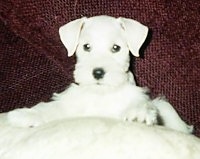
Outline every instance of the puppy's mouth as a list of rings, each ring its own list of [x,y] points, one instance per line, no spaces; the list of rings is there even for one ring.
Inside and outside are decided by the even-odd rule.
[[[106,86],[110,86],[112,85],[104,82],[102,81],[104,80],[95,80],[95,81],[88,83],[81,83],[75,82],[75,84],[80,85],[81,85],[84,86],[82,85],[89,86],[95,86],[102,87]]]
[[[109,85],[103,81],[103,79],[99,80],[95,80],[92,84],[91,82],[91,85],[104,86]]]
[[[108,85],[102,82],[98,81],[97,81],[95,84],[100,86],[104,85]]]

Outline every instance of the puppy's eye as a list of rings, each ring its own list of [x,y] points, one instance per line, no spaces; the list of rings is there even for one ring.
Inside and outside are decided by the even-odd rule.
[[[114,44],[111,50],[113,53],[116,53],[120,51],[121,47],[115,44],[115,46]]]
[[[88,52],[92,51],[91,50],[90,44],[84,44],[83,47],[84,50]]]

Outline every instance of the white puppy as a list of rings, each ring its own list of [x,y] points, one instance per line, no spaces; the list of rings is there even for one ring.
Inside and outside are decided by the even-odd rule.
[[[47,103],[40,103],[32,108],[25,108],[13,110],[6,115],[9,123],[16,126],[31,127],[37,126],[54,120],[58,120],[63,118],[86,117],[94,116],[95,117],[107,117],[121,120],[145,122],[148,125],[158,124],[157,123],[159,117],[162,121],[163,125],[169,128],[188,133],[192,133],[192,126],[188,126],[184,121],[182,121],[171,105],[163,99],[159,98],[151,100],[146,93],[146,89],[136,86],[134,80],[132,73],[128,70],[130,57],[129,56],[129,52],[136,56],[139,56],[139,50],[146,38],[148,33],[148,28],[135,20],[123,18],[115,18],[107,16],[98,16],[94,17],[77,19],[61,27],[59,31],[61,40],[67,49],[68,51],[68,56],[72,56],[76,51],[77,61],[74,73],[75,83],[73,83],[63,92],[59,94],[55,94],[53,98],[54,101]]]

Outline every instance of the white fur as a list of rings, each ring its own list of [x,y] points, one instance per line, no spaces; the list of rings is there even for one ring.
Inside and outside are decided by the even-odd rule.
[[[98,17],[86,18],[82,18],[71,22],[61,27],[59,31],[62,42],[68,50],[68,55],[71,56],[76,52],[77,62],[75,67],[74,76],[76,84],[72,83],[69,88],[62,93],[54,95],[53,99],[54,101],[47,103],[40,103],[32,108],[17,109],[8,113],[7,116],[8,122],[12,125],[22,127],[35,127],[58,119],[80,117],[105,117],[123,120],[144,122],[148,125],[157,124],[157,117],[161,116],[163,122],[166,127],[188,133],[192,133],[192,128],[182,121],[171,105],[162,99],[158,99],[152,100],[148,97],[144,88],[136,87],[133,76],[129,70],[129,51],[131,51],[133,55],[138,56],[139,54],[139,49],[143,43],[148,33],[148,28],[140,23],[130,19],[122,18],[116,18],[105,16],[96,16]],[[96,79],[93,74],[94,70],[100,67],[105,73],[103,77],[99,79]],[[117,45],[121,47],[118,51],[113,51],[113,45]],[[84,44],[89,44],[90,47],[89,51],[84,49]]]

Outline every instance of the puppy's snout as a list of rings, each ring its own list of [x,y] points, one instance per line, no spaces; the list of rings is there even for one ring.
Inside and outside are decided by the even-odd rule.
[[[103,78],[105,74],[105,72],[103,68],[97,68],[93,70],[93,74],[94,78],[98,80]]]

